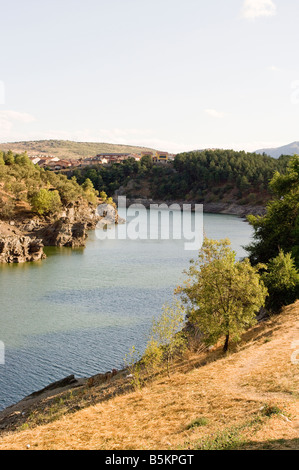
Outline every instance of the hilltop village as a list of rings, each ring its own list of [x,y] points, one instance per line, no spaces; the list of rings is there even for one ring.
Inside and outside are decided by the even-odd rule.
[[[176,156],[167,152],[153,151],[146,151],[148,152],[134,153],[102,153],[95,156],[85,158],[81,158],[77,160],[71,159],[61,159],[56,156],[40,154],[38,155],[33,155],[27,154],[32,163],[48,170],[56,171],[77,168],[83,168],[96,165],[110,165],[114,163],[120,163],[129,159],[133,159],[136,161],[140,161],[144,157],[151,157],[154,163],[167,163],[173,161]]]

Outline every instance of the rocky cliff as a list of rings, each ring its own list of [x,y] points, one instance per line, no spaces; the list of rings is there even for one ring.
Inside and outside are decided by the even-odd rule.
[[[79,247],[84,247],[88,236],[87,231],[95,228],[100,219],[94,206],[90,204],[83,204],[78,202],[68,206],[57,216],[55,220],[48,221],[48,223],[36,224],[33,233],[38,237],[42,239],[44,246],[70,247],[74,248]]]
[[[43,250],[43,246],[42,240],[36,238],[32,238],[25,236],[12,235],[12,236],[0,237],[0,263],[20,263],[36,261],[40,260],[46,257]]]
[[[46,257],[43,251],[44,246],[70,247],[75,248],[80,247],[84,247],[88,236],[88,230],[95,229],[98,223],[105,219],[105,224],[109,223],[121,223],[124,221],[119,219],[117,211],[103,204],[103,210],[96,209],[93,205],[81,201],[66,206],[62,212],[54,218],[40,218],[36,216],[31,218],[22,218],[6,223],[0,222],[0,263],[22,263],[28,261],[36,261]]]

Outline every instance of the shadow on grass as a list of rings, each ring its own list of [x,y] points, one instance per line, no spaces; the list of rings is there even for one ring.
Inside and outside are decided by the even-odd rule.
[[[299,450],[299,438],[294,438],[296,439],[283,439],[271,440],[263,442],[255,442],[243,443],[241,450]]]

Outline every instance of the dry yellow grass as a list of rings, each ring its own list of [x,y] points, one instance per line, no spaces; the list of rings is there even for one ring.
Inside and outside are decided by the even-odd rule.
[[[282,315],[262,325],[258,325],[246,334],[242,343],[228,356],[219,358],[219,351],[211,356],[206,365],[200,366],[203,356],[193,355],[178,366],[170,378],[161,377],[144,388],[90,407],[52,423],[29,430],[7,434],[0,439],[0,449],[25,449],[28,444],[31,449],[104,449],[109,450],[154,449],[195,449],[215,442],[215,436],[223,435],[227,431],[245,443],[243,448],[252,448],[299,449],[299,382],[298,365],[292,364],[291,358],[293,341],[299,340],[299,302],[285,309]],[[188,429],[188,425],[198,417],[204,417],[206,421],[204,425]],[[266,415],[264,405],[272,407],[275,412]]]

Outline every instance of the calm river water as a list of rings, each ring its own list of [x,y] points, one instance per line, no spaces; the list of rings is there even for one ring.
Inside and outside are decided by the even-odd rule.
[[[153,317],[158,316],[164,303],[172,300],[174,288],[184,280],[183,270],[188,268],[189,261],[197,252],[184,251],[184,242],[179,240],[98,240],[95,232],[91,232],[85,249],[78,250],[51,248],[47,250],[48,258],[41,262],[19,265],[0,265],[0,341],[5,343],[5,365],[0,365],[0,409],[13,404],[27,395],[70,374],[80,377],[88,376],[123,366],[125,355],[133,344],[142,351]],[[248,243],[252,234],[251,227],[238,217],[225,215],[204,214],[204,228],[207,236],[214,239],[229,238],[239,258],[247,255],[241,246]],[[131,214],[120,214],[127,218]]]

